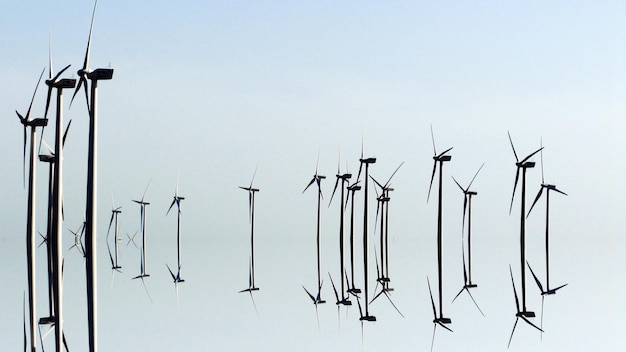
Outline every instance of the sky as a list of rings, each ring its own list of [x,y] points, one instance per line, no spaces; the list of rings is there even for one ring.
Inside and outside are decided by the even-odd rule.
[[[484,2],[331,2],[131,2],[101,0],[98,4],[91,45],[90,68],[112,67],[114,79],[99,83],[97,243],[98,247],[99,341],[100,350],[335,350],[430,350],[433,328],[427,276],[433,285],[437,277],[437,202],[427,197],[433,162],[432,127],[438,152],[454,146],[443,170],[443,289],[445,315],[451,316],[453,333],[437,328],[434,350],[506,350],[516,311],[509,273],[510,264],[520,293],[519,224],[520,190],[509,215],[516,163],[507,135],[509,131],[520,158],[543,146],[544,178],[569,195],[550,195],[550,283],[569,285],[544,301],[543,335],[520,321],[509,350],[620,350],[626,347],[623,337],[626,310],[624,202],[626,83],[626,7],[622,1]],[[25,113],[41,70],[47,67],[50,41],[54,73],[71,63],[63,77],[75,78],[84,58],[93,3],[75,0],[58,3],[8,0],[0,14],[0,73],[5,83],[0,88],[0,147],[5,150],[0,178],[2,229],[0,236],[0,301],[5,302],[0,321],[0,339],[13,350],[22,349],[22,297],[27,288],[25,242],[27,192],[22,181],[22,128],[13,111]],[[338,202],[328,205],[339,163],[342,172],[358,173],[360,153],[377,158],[369,174],[385,182],[401,162],[405,162],[393,179],[389,226],[389,273],[395,290],[391,296],[404,318],[383,298],[369,305],[378,322],[360,325],[358,307],[336,307],[327,272],[339,283]],[[74,249],[71,231],[81,227],[85,210],[88,115],[83,96],[78,96],[69,109],[71,91],[64,92],[64,121],[73,120],[64,151],[64,326],[71,350],[87,350],[87,334],[84,261]],[[462,194],[450,176],[467,185],[481,164],[486,163],[471,187],[479,193],[472,200],[472,276],[478,287],[471,292],[486,315],[482,317],[466,294],[450,303],[463,284],[461,249]],[[317,168],[324,176],[321,233],[322,296],[330,303],[315,308],[301,286],[316,287],[316,192],[302,192]],[[256,168],[256,278],[255,309],[248,294],[237,293],[248,284],[249,234],[248,195],[237,186],[248,186]],[[544,201],[527,218],[526,258],[544,278]],[[166,215],[178,182],[182,201],[182,277],[178,298],[165,264],[176,266],[176,215]],[[140,251],[126,240],[140,229],[139,206],[131,201],[144,196],[147,201],[147,278],[144,285],[131,278],[139,274]],[[121,207],[120,224],[122,273],[111,272],[105,238],[113,203]],[[47,165],[37,164],[37,231],[45,232]],[[373,292],[378,234],[374,234],[375,194],[369,190],[369,278]],[[45,249],[37,250],[37,313],[46,312]],[[527,208],[542,184],[539,153],[527,175]],[[527,306],[539,314],[541,307],[539,291],[527,273]],[[33,106],[34,116],[43,115],[47,90],[42,81]],[[357,235],[362,236],[363,194],[357,194]],[[43,139],[52,146],[54,123],[51,119]],[[54,348],[52,333],[44,341],[45,348]],[[362,267],[358,265],[357,284],[363,280]]]

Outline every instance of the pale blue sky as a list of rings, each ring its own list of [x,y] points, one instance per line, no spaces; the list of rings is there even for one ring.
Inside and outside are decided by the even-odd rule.
[[[626,7],[621,1],[543,2],[405,2],[383,3],[289,2],[129,2],[100,0],[95,21],[90,66],[115,68],[114,80],[100,83],[98,243],[101,350],[188,350],[429,350],[433,320],[425,277],[436,280],[436,202],[425,203],[433,160],[429,126],[433,125],[439,151],[453,145],[452,160],[444,168],[444,310],[453,320],[453,334],[438,329],[434,349],[505,350],[516,312],[507,267],[511,263],[519,287],[519,203],[507,214],[516,169],[506,132],[510,131],[519,155],[534,152],[543,138],[546,182],[557,184],[569,197],[551,197],[551,281],[570,285],[546,300],[543,341],[527,325],[518,325],[510,350],[619,350],[624,348],[624,209],[624,156]],[[73,0],[61,3],[4,1],[0,17],[0,75],[5,83],[0,87],[0,146],[6,153],[0,177],[3,215],[0,252],[0,299],[5,303],[0,324],[2,345],[22,348],[21,298],[26,287],[25,232],[27,191],[22,188],[22,131],[13,110],[26,111],[38,75],[48,61],[48,37],[51,33],[54,70],[73,64],[64,77],[71,77],[82,65],[93,3]],[[386,179],[400,162],[405,162],[393,181],[390,221],[390,274],[396,290],[392,297],[407,318],[401,318],[386,301],[376,301],[370,308],[380,321],[366,325],[363,347],[357,308],[341,309],[339,328],[335,304],[320,305],[318,330],[314,308],[300,286],[315,286],[315,192],[300,194],[313,174],[319,151],[324,195],[330,197],[340,149],[342,168],[357,173],[362,136],[366,155],[379,158],[370,173],[378,179]],[[87,132],[88,122],[82,97],[68,110],[70,92],[65,93],[65,121],[73,120],[65,151],[65,249],[73,243],[68,229],[78,228],[84,215]],[[139,198],[152,177],[148,192],[148,288],[155,303],[150,303],[140,283],[129,279],[139,272],[139,251],[124,242],[120,249],[123,272],[112,279],[104,240],[113,196],[123,210],[119,223],[123,236],[139,229],[139,207],[130,200]],[[487,316],[481,317],[466,296],[449,304],[463,282],[460,255],[462,197],[450,176],[466,184],[483,161],[486,165],[474,183],[473,276],[479,286],[473,293]],[[80,254],[67,252],[65,285],[66,331],[72,350],[87,348],[84,271]],[[235,293],[247,285],[248,246],[247,195],[236,186],[247,185],[257,163],[257,247],[258,319],[247,295]],[[175,215],[165,217],[179,174],[183,205],[183,282],[179,308],[165,263],[175,263]],[[337,275],[337,208],[322,210],[322,271]],[[543,203],[528,220],[527,258],[543,271]],[[43,232],[47,167],[38,164],[37,229]],[[38,250],[38,312],[44,312],[44,251]],[[532,201],[542,177],[538,168],[528,173],[528,204]],[[538,313],[542,302],[532,281],[527,282],[528,305]],[[35,116],[43,113],[46,86],[41,86],[34,105]],[[325,279],[323,297],[332,302],[332,289]],[[52,145],[53,121],[43,137]],[[370,235],[370,254],[378,237]],[[52,349],[52,334],[44,343]]]

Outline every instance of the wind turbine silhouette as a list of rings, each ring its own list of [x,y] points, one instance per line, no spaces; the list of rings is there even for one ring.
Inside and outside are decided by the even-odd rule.
[[[526,318],[531,317],[535,317],[535,313],[526,309],[526,297],[525,290],[526,286],[525,281],[525,265],[526,261],[525,256],[525,214],[526,216],[525,207],[526,170],[535,166],[535,162],[529,161],[528,160],[537,153],[541,151],[543,147],[530,154],[520,161],[515,150],[510,133],[507,132],[509,139],[516,161],[516,176],[511,201],[510,213],[511,212],[516,189],[518,181],[519,181],[520,169],[522,170],[522,178],[520,222],[520,245],[522,292],[522,310],[517,314],[521,314]]]
[[[546,217],[545,240],[546,266],[546,286],[545,291],[541,282],[532,270],[531,266],[527,263],[533,277],[541,293],[542,298],[541,319],[541,328],[543,321],[543,315],[544,299],[546,295],[553,295],[560,289],[568,285],[567,283],[554,288],[550,288],[549,277],[549,204],[550,190],[567,196],[567,194],[560,190],[554,185],[545,183],[544,177],[543,160],[543,151],[540,152],[541,160],[542,182],[538,193],[526,217],[528,217],[535,205],[541,197],[545,188],[546,192]]]
[[[35,275],[35,221],[36,175],[35,152],[36,127],[43,127],[47,125],[47,119],[36,118],[31,120],[30,116],[33,102],[39,85],[45,69],[43,69],[40,75],[28,109],[26,116],[22,116],[16,109],[16,113],[20,122],[24,126],[23,134],[24,138],[23,171],[23,182],[25,182],[26,152],[27,127],[31,126],[30,137],[29,181],[28,196],[27,217],[26,240],[27,248],[26,253],[28,261],[27,261],[29,306],[30,338],[32,351],[36,351],[36,298]]]
[[[484,316],[484,314],[473,297],[469,289],[478,287],[472,282],[471,267],[471,206],[472,196],[478,195],[476,191],[470,191],[470,187],[478,174],[484,165],[484,162],[478,170],[466,188],[463,188],[456,179],[452,177],[454,181],[464,194],[463,216],[462,225],[462,239],[464,236],[464,226],[467,212],[468,226],[467,236],[468,256],[467,266],[466,268],[464,241],[462,241],[462,255],[463,265],[464,285],[452,301],[453,304],[457,297],[458,298],[463,291],[466,291],[482,315]]]
[[[528,318],[528,312],[523,311],[520,310],[520,306],[519,301],[516,290],[511,267],[509,264],[510,273],[515,299],[517,313],[516,311],[516,318],[510,337],[507,348],[510,346],[515,329],[519,319],[521,319],[531,326],[542,332],[544,331],[531,322]]]
[[[383,291],[389,292],[394,290],[389,285],[390,279],[388,271],[388,223],[390,194],[388,193],[394,190],[390,185],[391,180],[393,177],[404,163],[403,161],[396,169],[384,185],[378,182],[374,177],[369,176],[381,190],[380,196],[378,194],[377,200],[378,200],[375,224],[377,223],[379,208],[381,213],[380,246],[381,250],[380,257],[381,268],[377,280],[382,286],[381,294]],[[380,293],[372,300],[373,302],[380,294]],[[376,224],[375,226],[374,232],[376,232]]]
[[[94,3],[86,51],[83,66],[77,73],[80,79],[70,103],[70,107],[81,86],[84,87],[85,96],[89,113],[89,135],[87,169],[86,226],[86,258],[87,308],[89,339],[89,351],[94,352],[98,351],[97,344],[97,244],[96,238],[97,220],[97,106],[97,89],[98,81],[112,79],[114,70],[110,68],[100,68],[93,70],[88,69],[91,39],[97,4],[97,0]],[[89,101],[88,90],[87,78],[91,81],[91,101]]]
[[[249,186],[247,187],[239,186],[239,188],[248,192],[249,204],[249,219],[251,231],[250,239],[250,243],[251,253],[249,263],[249,284],[248,288],[240,291],[238,293],[249,292],[252,298],[252,291],[256,291],[260,289],[255,286],[255,273],[254,238],[254,227],[255,194],[261,190],[253,187],[254,178],[255,178],[258,167],[258,164],[254,172]]]
[[[176,276],[167,265],[168,271],[169,271],[176,286],[178,288],[177,284],[186,281],[180,277],[180,271],[181,267],[180,248],[180,236],[181,218],[180,201],[186,199],[178,194],[178,188],[179,190],[178,184],[178,180],[177,182],[176,190],[171,204],[167,211],[166,215],[168,215],[173,206],[176,205],[177,207],[177,259],[178,270]]]
[[[443,313],[442,272],[442,195],[443,163],[451,160],[451,155],[446,155],[453,147],[450,148],[439,154],[437,154],[435,143],[433,130],[431,124],[431,135],[433,146],[434,154],[433,158],[434,162],[433,170],[427,200],[429,199],[430,193],[437,168],[437,164],[439,163],[439,181],[438,204],[438,215],[437,238],[438,260],[438,277],[439,299],[439,316],[436,323],[443,324],[450,324],[452,319],[444,317]]]
[[[343,275],[344,271],[344,248],[343,250],[344,242],[344,208],[343,203],[345,184],[349,182],[349,180],[353,175],[349,173],[341,174],[340,167],[340,160],[338,160],[338,164],[336,178],[336,182],[329,203],[330,206],[340,181],[341,181],[341,198],[339,206],[340,212],[339,244],[340,260],[340,270],[339,277],[341,280],[341,284],[340,288],[341,292],[341,299],[340,299],[331,276],[331,283],[333,287],[337,301],[336,304],[350,305],[353,303],[345,296],[344,277]]]
[[[115,251],[114,249],[115,254],[114,259],[109,250],[109,254],[112,266],[111,269],[120,272],[121,267],[118,262],[118,244],[120,239],[118,235],[119,231],[119,227],[118,218],[119,214],[122,213],[121,206],[115,208],[114,201],[113,202],[111,212],[111,216],[107,232],[107,247],[108,245],[108,238],[112,225],[115,224],[114,229],[114,235]]]
[[[431,344],[431,351],[433,351],[435,334],[437,325],[439,325],[445,329],[451,332],[453,332],[449,327],[444,324],[447,324],[445,320],[443,320],[447,318],[442,318],[441,315],[438,318],[436,308],[430,284],[428,277],[427,276],[427,280],[430,296],[433,312],[434,319],[433,320],[434,327],[433,328],[433,332]]]
[[[369,314],[369,302],[368,295],[369,291],[368,286],[368,222],[368,189],[369,169],[369,165],[376,163],[376,158],[372,157],[368,158],[363,158],[363,141],[362,144],[359,171],[357,177],[357,183],[359,180],[363,165],[365,165],[364,205],[363,241],[364,272],[364,295],[365,315],[361,314],[360,321],[376,321],[376,317]]]
[[[145,195],[149,186],[150,182],[148,182],[143,194],[141,200],[134,200],[132,201],[140,205],[141,226],[142,238],[141,255],[140,270],[140,274],[132,279],[140,278],[145,287],[144,278],[150,276],[146,271],[146,206],[151,203],[145,201]],[[146,290],[147,293],[147,287]]]
[[[318,174],[319,154],[318,156],[318,160],[316,164],[316,169],[312,179],[305,188],[302,193],[303,193],[314,183],[316,183],[318,189],[317,214],[317,235],[316,239],[317,245],[317,283],[318,289],[317,294],[315,297],[303,286],[304,289],[315,305],[326,303],[326,301],[321,298],[321,290],[323,282],[321,279],[320,262],[320,211],[321,199],[323,199],[321,188],[321,180],[325,179],[325,176]]]
[[[75,87],[76,83],[76,79],[58,79],[70,66],[69,65],[62,69],[57,75],[53,75],[51,53],[51,48],[50,53],[49,79],[44,82],[48,87],[48,91],[44,118],[47,118],[47,113],[49,108],[52,89],[56,89],[57,93],[56,110],[55,139],[55,159],[54,191],[53,218],[55,231],[54,232],[54,252],[55,252],[53,269],[55,278],[54,282],[55,300],[54,304],[55,310],[55,347],[57,351],[61,351],[64,336],[63,331],[63,314],[62,299],[63,295],[62,268],[62,229],[63,221],[62,217],[63,173],[63,159],[62,136],[63,117],[62,113],[63,109],[63,89],[70,89]]]
[[[351,273],[351,282],[349,284],[346,276],[346,281],[348,284],[348,288],[347,292],[352,294],[355,296],[360,293],[362,293],[360,289],[355,287],[354,280],[355,282],[354,275],[355,270],[354,261],[354,198],[356,191],[360,191],[362,186],[358,185],[359,181],[347,186],[348,194],[346,197],[346,203],[345,207],[347,207],[349,200],[351,204],[350,225],[350,251]]]

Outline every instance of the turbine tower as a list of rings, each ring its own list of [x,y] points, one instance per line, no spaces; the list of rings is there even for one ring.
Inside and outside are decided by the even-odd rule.
[[[339,246],[340,270],[339,277],[341,280],[341,300],[335,289],[337,301],[336,304],[350,305],[353,303],[345,295],[346,290],[344,284],[345,283],[344,276],[344,227],[344,207],[343,205],[344,191],[349,180],[353,175],[349,173],[341,174],[340,169],[340,160],[338,160],[338,165],[336,177],[336,182],[329,203],[330,206],[340,181],[341,181],[341,198],[339,206],[340,210]],[[332,277],[331,282],[332,284]],[[333,287],[334,289],[334,282]]]
[[[478,287],[472,281],[471,260],[472,256],[471,245],[471,221],[472,199],[473,196],[477,195],[477,191],[471,191],[470,188],[476,177],[484,165],[483,163],[474,176],[466,188],[463,188],[456,179],[452,177],[454,181],[463,193],[464,197],[462,227],[462,240],[464,237],[465,230],[464,229],[466,214],[467,213],[468,224],[467,237],[467,251],[468,255],[467,268],[465,261],[465,256],[464,239],[462,242],[462,257],[463,265],[464,285],[452,301],[453,303],[460,294],[464,291],[466,291],[480,312],[484,317],[484,314],[473,297],[469,289]]]
[[[376,317],[369,314],[368,283],[368,207],[368,189],[369,169],[369,165],[376,163],[376,158],[372,157],[368,158],[363,158],[363,146],[362,146],[359,171],[357,178],[357,182],[359,180],[363,165],[365,165],[364,205],[363,241],[364,272],[365,308],[365,314],[361,313],[360,321],[376,321]]]
[[[23,173],[24,181],[25,179],[26,142],[27,134],[27,127],[31,127],[30,134],[29,182],[28,195],[26,241],[27,270],[28,274],[29,318],[31,350],[36,352],[36,307],[35,272],[35,220],[36,176],[35,152],[36,127],[43,127],[47,125],[47,119],[36,118],[31,120],[30,116],[33,102],[41,79],[46,68],[43,69],[40,75],[28,109],[26,116],[22,116],[16,109],[16,113],[24,129],[23,134],[24,138]]]
[[[173,206],[176,205],[177,207],[177,266],[178,270],[175,276],[169,267],[167,266],[173,280],[176,285],[181,282],[186,281],[183,279],[181,279],[180,272],[181,267],[180,250],[180,238],[181,218],[180,201],[186,199],[178,194],[178,180],[177,182],[176,190],[171,204],[167,211],[166,215],[168,215]]]
[[[315,305],[326,303],[326,301],[321,298],[321,290],[322,286],[320,264],[320,219],[321,199],[323,198],[321,188],[321,181],[327,177],[318,174],[319,155],[318,157],[318,161],[316,165],[316,169],[312,179],[305,188],[302,193],[303,193],[314,183],[316,183],[318,189],[317,204],[317,234],[316,238],[317,246],[317,285],[318,289],[317,294],[315,297],[307,290],[303,287],[304,289]]]
[[[53,208],[54,234],[54,263],[53,267],[54,273],[55,341],[55,347],[57,351],[61,351],[63,340],[63,315],[62,298],[63,294],[62,269],[62,230],[63,220],[62,216],[63,174],[63,150],[62,146],[63,106],[63,89],[71,89],[75,87],[76,83],[76,79],[58,79],[70,66],[69,64],[64,68],[55,76],[53,76],[51,55],[50,57],[49,79],[45,81],[48,88],[46,107],[44,118],[47,118],[47,114],[53,89],[57,90],[56,109],[55,138],[55,159]]]
[[[255,168],[252,179],[249,186],[247,187],[240,186],[239,188],[248,192],[249,204],[249,218],[251,235],[250,236],[250,245],[251,253],[249,267],[249,288],[239,291],[240,293],[245,292],[250,292],[251,295],[253,291],[259,290],[259,288],[255,286],[255,271],[254,240],[255,216],[255,193],[261,191],[257,188],[253,188],[253,184],[257,169]]]
[[[86,267],[87,301],[89,340],[89,352],[97,352],[97,252],[96,248],[97,208],[97,86],[99,80],[111,80],[113,75],[113,68],[100,68],[89,71],[89,58],[91,37],[97,4],[97,0],[94,4],[86,52],[83,67],[77,73],[80,79],[73,96],[72,101],[83,85],[87,102],[87,108],[89,112],[89,137],[87,171],[86,224]],[[91,81],[91,95],[90,100],[87,93],[88,89],[87,78]]]
[[[434,163],[428,195],[428,200],[437,168],[438,163],[439,165],[439,178],[438,203],[437,241],[438,265],[438,278],[439,300],[439,316],[436,323],[441,323],[438,325],[451,324],[451,319],[443,316],[443,302],[442,267],[442,197],[443,164],[443,163],[451,160],[451,155],[446,155],[453,147],[450,148],[439,154],[437,154],[434,138],[434,135],[431,124],[431,135],[434,153],[433,157]]]
[[[522,172],[521,198],[520,225],[520,251],[522,295],[522,304],[521,306],[522,310],[517,313],[527,317],[535,317],[535,313],[526,309],[526,297],[525,290],[526,286],[525,281],[525,267],[526,263],[525,254],[525,217],[526,219],[525,204],[526,178],[526,170],[535,166],[535,162],[529,161],[528,160],[537,153],[541,151],[543,147],[530,154],[520,161],[515,150],[510,134],[508,133],[509,140],[516,160],[516,176],[511,201],[510,212],[511,212],[516,189],[519,180],[520,168]]]

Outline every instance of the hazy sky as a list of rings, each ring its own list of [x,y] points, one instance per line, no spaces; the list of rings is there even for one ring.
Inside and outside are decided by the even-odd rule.
[[[169,351],[174,350],[429,350],[432,336],[432,315],[426,277],[436,283],[436,198],[426,201],[432,166],[431,123],[439,152],[453,146],[452,161],[444,166],[444,312],[452,318],[452,334],[437,328],[435,350],[505,350],[515,318],[515,305],[507,266],[512,265],[519,294],[519,192],[511,216],[508,212],[516,167],[506,132],[510,130],[518,155],[525,156],[544,144],[544,178],[569,194],[551,196],[551,285],[570,283],[556,295],[545,298],[544,336],[520,321],[509,350],[624,350],[625,270],[624,142],[626,103],[626,7],[622,1],[534,2],[399,2],[389,3],[286,2],[130,2],[100,0],[93,32],[90,68],[114,67],[114,79],[99,84],[98,274],[101,350]],[[0,66],[1,148],[6,152],[2,168],[0,256],[1,341],[13,351],[22,348],[22,296],[27,287],[25,246],[26,194],[22,181],[22,128],[13,111],[26,112],[39,72],[48,65],[48,42],[51,38],[54,72],[71,63],[63,77],[75,77],[83,62],[93,2],[72,0],[60,3],[5,1],[0,12]],[[327,272],[338,282],[338,204],[328,207],[340,152],[341,171],[357,172],[362,139],[365,155],[379,158],[369,171],[379,180],[386,180],[401,161],[406,162],[394,177],[389,229],[392,298],[406,318],[400,317],[386,300],[377,300],[369,308],[379,321],[365,324],[362,338],[357,306],[337,310]],[[67,251],[84,216],[88,118],[82,95],[68,108],[72,92],[65,91],[64,121],[73,120],[64,155],[65,330],[71,350],[87,350],[84,262],[77,251]],[[473,185],[473,279],[479,285],[472,293],[487,316],[481,316],[467,296],[451,301],[463,283],[461,252],[462,195],[450,177],[466,184],[484,161],[485,166]],[[301,193],[315,171],[318,154],[325,203],[322,209],[322,250],[323,296],[329,303],[319,306],[319,329],[314,307],[300,285],[313,289],[316,284],[315,241],[316,192]],[[257,285],[262,289],[255,294],[258,317],[247,294],[237,294],[248,282],[249,232],[247,194],[236,186],[247,186],[257,165]],[[176,263],[176,213],[165,216],[179,178],[183,203],[182,283],[179,304],[166,265]],[[139,206],[131,201],[140,198],[151,179],[147,192],[147,285],[152,303],[140,282],[130,279],[139,273],[139,251],[125,239],[140,228]],[[527,260],[545,277],[543,246],[545,202],[540,202],[527,221]],[[112,199],[122,207],[120,259],[123,273],[112,275],[105,241]],[[45,232],[47,165],[37,164],[37,231]],[[38,316],[47,311],[43,246],[37,252]],[[527,276],[527,306],[539,314],[542,300],[531,276]],[[533,201],[542,178],[537,167],[527,172],[527,204]],[[42,82],[32,111],[36,117],[43,115],[46,89]],[[375,276],[374,248],[379,236],[370,233],[370,284]],[[361,244],[363,194],[358,194],[357,229]],[[43,138],[52,146],[54,123],[52,119]],[[374,191],[370,192],[370,219],[375,215]],[[43,343],[53,349],[53,333]],[[360,264],[357,284],[363,281]]]

